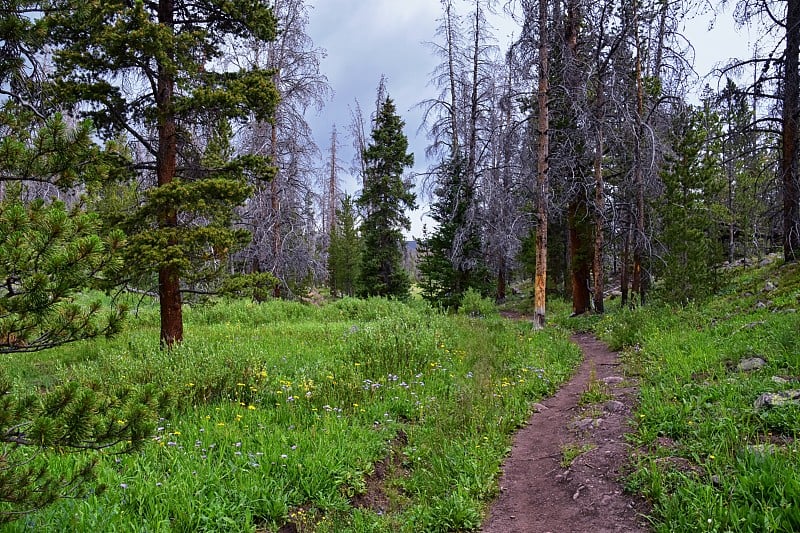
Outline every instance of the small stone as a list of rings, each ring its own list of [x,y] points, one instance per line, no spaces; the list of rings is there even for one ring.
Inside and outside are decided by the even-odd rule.
[[[755,445],[748,445],[745,449],[749,452],[755,455],[767,455],[775,453],[777,447],[773,444],[757,444]]]
[[[762,301],[758,301],[755,305],[755,308],[758,309],[762,309],[766,308],[766,304]]]
[[[788,390],[774,393],[765,393],[759,396],[754,402],[754,409],[759,410],[765,408],[777,407],[785,405],[800,405],[800,390]]]
[[[777,289],[776,285],[772,282],[768,280],[765,284],[764,288],[764,292],[771,292]]]
[[[712,475],[711,478],[711,482],[714,486],[718,487],[721,485],[721,481],[719,476],[717,475]]]
[[[779,376],[771,376],[771,381],[777,384],[786,384],[791,382],[787,379]]]
[[[603,378],[601,381],[605,384],[609,385],[614,384],[618,384],[623,382],[624,378],[617,376],[610,376]]]
[[[613,400],[609,400],[611,401],[606,402],[604,406],[605,410],[612,413],[617,413],[625,411],[625,404],[619,401]]]
[[[533,406],[534,412],[539,413],[548,410],[548,407],[540,403],[534,403]]]
[[[741,360],[737,366],[737,370],[744,372],[748,372],[756,370],[762,368],[766,365],[766,361],[759,357],[754,357]]]

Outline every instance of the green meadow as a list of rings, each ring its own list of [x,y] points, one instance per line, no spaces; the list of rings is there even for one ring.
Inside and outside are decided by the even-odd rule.
[[[67,499],[6,525],[1,531],[148,531],[277,531],[282,527],[302,531],[447,531],[475,529],[495,491],[500,462],[508,451],[512,432],[528,419],[531,403],[554,391],[572,372],[581,356],[563,328],[553,327],[534,334],[529,323],[507,321],[490,312],[482,318],[443,315],[420,302],[346,299],[320,307],[287,302],[224,301],[186,308],[186,341],[170,352],[158,348],[158,310],[151,304],[137,301],[124,332],[114,339],[83,342],[40,353],[5,355],[3,364],[18,392],[44,390],[70,380],[104,392],[119,387],[155,386],[161,407],[156,432],[139,453],[128,455],[95,452],[97,480],[80,498]],[[51,472],[67,472],[80,466],[88,455],[50,453],[30,459],[46,462]]]

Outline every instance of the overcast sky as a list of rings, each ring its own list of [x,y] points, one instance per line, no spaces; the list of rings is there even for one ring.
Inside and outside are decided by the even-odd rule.
[[[424,132],[420,131],[421,113],[418,103],[435,95],[435,90],[428,85],[430,74],[438,60],[424,43],[433,41],[441,9],[439,0],[309,0],[310,10],[309,32],[316,46],[328,52],[321,64],[321,71],[327,76],[335,95],[319,115],[311,114],[309,119],[321,150],[327,152],[332,124],[336,123],[342,145],[342,165],[349,170],[352,156],[351,141],[346,135],[350,118],[350,109],[358,98],[367,120],[374,109],[376,88],[381,76],[387,76],[389,94],[394,99],[399,113],[406,123],[405,133],[409,138],[411,150],[415,153],[416,170],[420,171],[427,167],[423,152],[427,143]],[[713,28],[709,30],[709,19],[706,15],[685,22],[685,34],[696,48],[696,70],[703,76],[718,63],[732,56],[748,57],[749,34],[735,30],[730,13],[719,15]],[[516,31],[513,22],[495,19],[498,40],[508,43],[511,33]],[[412,236],[421,238],[424,209],[412,214]],[[344,188],[352,194],[358,186],[353,178],[346,172],[342,174]],[[717,82],[708,79],[712,86]]]

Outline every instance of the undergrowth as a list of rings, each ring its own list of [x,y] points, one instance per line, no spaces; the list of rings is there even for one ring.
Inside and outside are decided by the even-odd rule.
[[[509,449],[511,435],[529,416],[531,403],[554,391],[571,374],[581,355],[562,329],[554,327],[534,333],[528,324],[499,319],[481,300],[473,302],[478,312],[455,317],[439,314],[423,303],[346,299],[321,307],[285,302],[254,303],[230,300],[185,309],[186,341],[172,352],[159,350],[156,306],[143,304],[118,339],[85,342],[42,353],[4,356],[3,364],[19,391],[47,388],[70,379],[100,390],[124,384],[156,384],[167,406],[151,441],[140,454],[126,456],[99,455],[97,483],[108,487],[77,500],[65,500],[4,527],[1,531],[277,531],[282,525],[300,531],[448,531],[477,529],[487,502],[495,495],[500,462]],[[382,461],[397,454],[399,464],[380,482],[391,499],[370,505],[359,504]],[[41,457],[52,471],[69,470],[75,463],[74,456],[51,453]]]
[[[639,376],[641,402],[634,416],[635,430],[629,437],[634,450],[627,489],[642,494],[653,503],[653,522],[655,531],[784,532],[800,531],[800,408],[794,404],[758,410],[753,403],[764,393],[800,389],[800,278],[799,265],[769,266],[732,271],[729,285],[722,294],[703,303],[680,307],[655,304],[637,310],[616,310],[595,322],[595,331],[614,348],[622,350],[628,373]],[[738,365],[745,359],[762,358],[767,365],[754,371],[742,371]]]

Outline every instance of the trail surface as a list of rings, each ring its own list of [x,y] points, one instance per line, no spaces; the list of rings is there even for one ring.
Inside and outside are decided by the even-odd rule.
[[[636,384],[623,376],[618,357],[601,342],[590,335],[580,334],[572,338],[582,349],[585,357],[575,376],[552,397],[539,404],[529,423],[517,433],[510,456],[505,461],[500,482],[500,494],[491,507],[482,531],[486,533],[578,533],[647,532],[648,528],[642,516],[646,511],[643,503],[624,494],[617,480],[628,458],[629,448],[624,439],[636,393]],[[598,403],[591,405],[579,405],[581,396],[592,384],[594,390],[603,390],[611,396]],[[584,450],[568,467],[561,466],[565,449]]]

